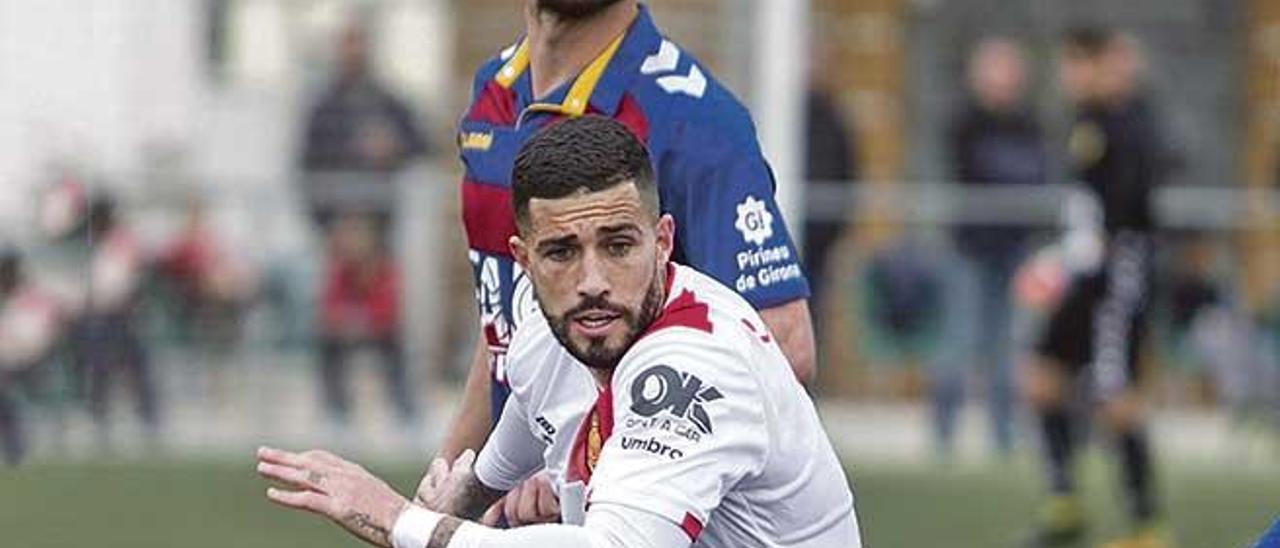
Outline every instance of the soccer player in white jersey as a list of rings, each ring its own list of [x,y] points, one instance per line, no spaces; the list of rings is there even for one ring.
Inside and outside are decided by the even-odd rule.
[[[559,548],[640,547],[861,547],[851,491],[814,408],[758,314],[737,294],[706,276],[670,262],[675,222],[660,212],[652,166],[644,146],[621,124],[603,117],[589,116],[558,122],[523,145],[514,169],[514,205],[520,234],[511,240],[513,253],[532,280],[544,318],[517,333],[509,368],[519,383],[474,472],[465,458],[457,464],[430,509],[411,503],[361,467],[323,452],[294,453],[264,448],[259,453],[258,473],[285,486],[267,491],[273,502],[327,516],[367,542],[398,548],[454,548],[555,546]],[[559,489],[564,523],[495,530],[470,522],[523,478],[545,464]]]

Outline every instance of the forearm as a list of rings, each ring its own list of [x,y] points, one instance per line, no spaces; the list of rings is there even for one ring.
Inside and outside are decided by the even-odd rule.
[[[490,387],[490,375],[488,363],[488,350],[482,336],[477,342],[460,407],[454,417],[437,455],[450,463],[466,449],[480,450],[489,435],[492,425],[489,397]]]
[[[493,529],[449,516],[444,516],[416,507],[411,511],[406,511],[396,523],[393,535],[395,548],[527,548],[533,546],[553,546],[560,548],[687,548],[692,542],[679,526],[652,513],[623,507],[604,505],[589,512],[585,526],[546,524],[509,529]]]
[[[494,490],[507,491],[515,489],[525,480],[544,467],[544,445],[530,430],[527,412],[517,396],[508,398],[497,424],[477,456],[471,473],[478,482]]]
[[[464,486],[456,496],[446,502],[443,513],[465,520],[479,520],[490,506],[500,500],[506,491],[491,488],[483,484],[474,473],[468,473],[464,481]]]
[[[783,353],[787,358],[798,380],[803,383],[810,383],[816,375],[816,353],[813,329],[807,299],[797,299],[780,305],[759,311],[761,317],[777,341]]]

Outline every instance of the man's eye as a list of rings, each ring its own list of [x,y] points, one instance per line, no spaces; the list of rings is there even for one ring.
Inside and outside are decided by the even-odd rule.
[[[607,245],[606,249],[609,255],[616,257],[622,257],[628,254],[632,247],[631,242],[612,242]]]
[[[566,248],[554,248],[545,252],[544,255],[547,259],[557,262],[565,262],[573,258],[573,250],[570,248],[564,247]]]

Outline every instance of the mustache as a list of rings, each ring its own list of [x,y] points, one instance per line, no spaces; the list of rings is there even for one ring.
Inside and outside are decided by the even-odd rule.
[[[622,306],[611,302],[601,296],[589,296],[582,299],[579,303],[569,310],[564,313],[562,317],[569,319],[586,312],[596,310],[601,310],[618,314],[625,317],[630,315],[630,311]]]

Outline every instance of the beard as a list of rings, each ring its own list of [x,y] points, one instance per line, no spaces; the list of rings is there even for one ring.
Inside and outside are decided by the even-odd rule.
[[[548,12],[563,20],[575,20],[587,18],[597,14],[621,0],[537,0],[536,4],[538,12]]]
[[[612,303],[600,297],[590,297],[583,300],[573,308],[558,316],[545,315],[549,325],[560,344],[577,360],[590,368],[600,370],[613,370],[625,353],[655,320],[661,311],[665,298],[663,276],[655,275],[638,310],[630,310],[623,306]],[[623,341],[617,347],[609,347],[607,337],[590,337],[584,347],[578,345],[570,336],[571,317],[590,310],[603,310],[618,314],[626,327]]]

